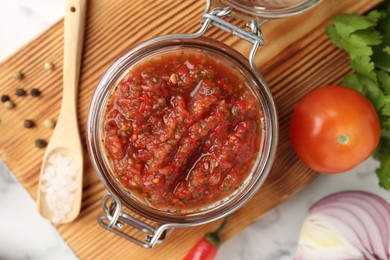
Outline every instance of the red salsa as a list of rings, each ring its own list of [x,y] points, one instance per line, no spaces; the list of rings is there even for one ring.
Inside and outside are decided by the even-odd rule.
[[[237,70],[218,60],[198,51],[183,51],[177,50],[155,56],[142,62],[130,70],[119,82],[109,101],[104,121],[104,144],[115,176],[122,185],[154,208],[176,212],[191,210],[208,205],[230,195],[240,186],[248,175],[256,159],[259,150],[261,130],[260,119],[262,114],[257,100],[247,86],[243,77]]]

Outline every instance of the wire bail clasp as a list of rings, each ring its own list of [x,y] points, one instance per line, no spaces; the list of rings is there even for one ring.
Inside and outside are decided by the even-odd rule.
[[[254,60],[255,60],[255,55],[259,46],[261,46],[265,43],[260,29],[263,24],[267,22],[267,20],[261,20],[253,19],[249,21],[246,26],[249,30],[238,26],[222,19],[227,16],[230,16],[233,10],[230,6],[224,8],[216,7],[210,11],[211,5],[211,0],[207,0],[205,11],[203,15],[204,24],[198,33],[201,35],[205,32],[209,25],[213,25],[242,39],[252,44],[253,46],[248,59],[250,64],[253,69],[257,70]]]
[[[101,216],[97,219],[100,226],[130,241],[142,247],[147,248],[153,248],[157,244],[163,242],[165,238],[173,229],[172,225],[167,224],[152,226],[121,211],[122,206],[120,201],[115,197],[110,194],[107,194],[103,197],[101,206],[106,216]],[[125,227],[125,223],[137,229],[145,234],[144,241],[136,238],[132,235],[126,233],[122,231]]]

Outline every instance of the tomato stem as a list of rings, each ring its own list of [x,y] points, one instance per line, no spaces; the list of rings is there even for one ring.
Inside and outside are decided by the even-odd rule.
[[[347,135],[349,134],[343,133],[342,134],[338,136],[338,143],[344,145],[344,144],[348,144],[350,139],[351,138]]]

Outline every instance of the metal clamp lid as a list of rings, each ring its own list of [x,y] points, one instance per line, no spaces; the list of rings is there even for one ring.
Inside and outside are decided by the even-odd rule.
[[[253,19],[246,23],[246,27],[249,28],[249,31],[244,28],[238,26],[224,20],[223,17],[230,16],[233,10],[230,6],[224,8],[216,7],[210,11],[211,5],[211,0],[207,0],[205,11],[203,15],[204,24],[197,34],[200,36],[204,34],[207,29],[209,25],[213,25],[242,39],[252,44],[253,46],[248,59],[251,66],[258,73],[254,60],[258,47],[264,45],[264,41],[260,27],[267,21],[265,20]]]
[[[106,215],[98,218],[99,225],[112,232],[142,247],[147,248],[152,248],[158,243],[162,243],[165,238],[173,229],[172,224],[166,224],[154,226],[148,224],[132,216],[122,212],[122,208],[121,203],[117,198],[109,194],[108,194],[103,197],[101,206]],[[137,229],[145,234],[144,241],[138,239],[133,235],[128,234],[122,231],[125,227],[125,223]]]

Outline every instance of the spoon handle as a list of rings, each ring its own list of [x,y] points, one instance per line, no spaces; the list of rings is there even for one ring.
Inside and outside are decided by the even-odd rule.
[[[67,118],[64,123],[69,120],[75,120],[77,123],[77,97],[79,81],[80,65],[82,53],[84,30],[86,11],[86,0],[67,0],[66,3],[64,26],[64,40],[63,87],[62,107],[60,111],[66,111]]]
[[[67,0],[66,4],[64,28],[64,56],[63,79],[63,92],[61,109],[59,117],[55,128],[42,160],[42,165],[40,175],[37,197],[37,206],[38,210],[42,216],[50,220],[59,223],[67,223],[73,220],[78,216],[81,207],[83,164],[83,154],[77,120],[77,101],[79,80],[80,66],[82,51],[86,6],[86,0]],[[62,162],[63,165],[65,160],[69,165],[69,160],[74,162],[75,167],[72,168],[70,173],[75,179],[73,183],[77,184],[76,190],[73,190],[74,199],[67,202],[65,209],[72,206],[69,212],[65,214],[57,209],[57,205],[59,200],[58,197],[63,197],[64,189],[57,193],[52,190],[50,193],[46,193],[43,188],[42,183],[50,160],[50,156],[55,154],[66,157]],[[52,170],[51,181],[56,178],[60,178],[58,169],[51,165]],[[68,199],[72,196],[65,195]]]

